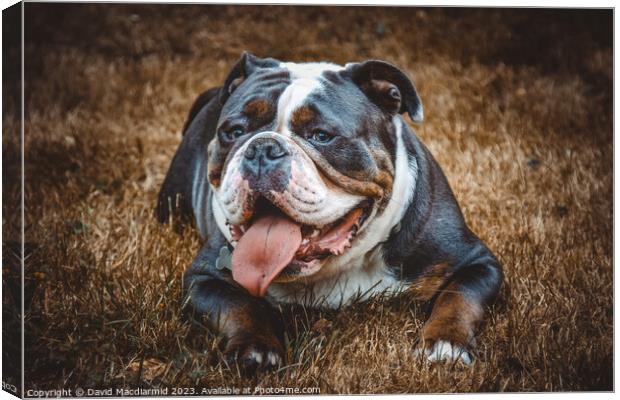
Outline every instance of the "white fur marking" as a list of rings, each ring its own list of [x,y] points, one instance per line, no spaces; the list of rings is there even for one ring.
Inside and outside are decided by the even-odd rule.
[[[286,63],[281,63],[280,67],[288,69],[291,76],[291,83],[281,95],[278,102],[277,117],[277,131],[283,134],[290,134],[288,127],[291,115],[295,110],[304,103],[305,99],[312,93],[321,90],[322,84],[320,77],[323,72],[328,71],[338,71],[344,68],[339,65],[328,63],[296,63],[288,62]]]
[[[229,244],[232,240],[232,236],[230,230],[226,221],[226,218],[219,202],[218,197],[215,193],[213,186],[212,188],[212,200],[211,198],[212,205],[212,209],[216,223],[219,229],[225,237]]]
[[[321,62],[300,63],[288,62],[282,62],[279,67],[287,69],[290,71],[292,79],[301,79],[305,78],[314,79],[326,71],[339,71],[344,69],[343,66],[331,63]]]
[[[320,90],[321,86],[321,82],[317,79],[304,78],[295,80],[284,91],[278,100],[277,119],[278,123],[277,131],[283,134],[290,134],[288,126],[292,113],[303,104],[306,98],[313,92]]]
[[[251,351],[249,357],[250,358],[254,360],[257,364],[261,364],[263,360],[263,354],[259,352],[255,351]]]
[[[280,362],[280,356],[275,353],[271,352],[268,352],[267,356],[268,364],[275,366],[279,364]]]
[[[432,349],[418,349],[414,352],[414,356],[425,355],[428,361],[432,362],[447,361],[453,362],[460,361],[467,365],[471,364],[471,357],[467,351],[462,347],[443,340],[439,340],[433,345]]]

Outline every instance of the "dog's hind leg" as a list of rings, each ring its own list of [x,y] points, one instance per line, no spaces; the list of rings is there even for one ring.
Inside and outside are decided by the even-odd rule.
[[[265,299],[252,296],[247,291],[232,280],[230,271],[216,268],[216,261],[223,246],[228,246],[221,234],[210,239],[204,246],[184,276],[184,288],[189,303],[195,315],[204,319],[211,330],[222,336],[225,341],[224,355],[229,365],[237,363],[243,370],[250,371],[260,368],[269,368],[279,366],[284,361],[284,328],[280,314]]]

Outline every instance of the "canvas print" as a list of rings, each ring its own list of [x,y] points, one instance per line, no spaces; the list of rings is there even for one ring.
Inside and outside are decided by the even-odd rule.
[[[74,397],[374,394],[613,391],[613,9],[477,8],[186,4],[20,3],[3,11],[3,390],[19,397]]]

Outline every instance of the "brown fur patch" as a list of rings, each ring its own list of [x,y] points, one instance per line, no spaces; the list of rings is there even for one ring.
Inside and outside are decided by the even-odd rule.
[[[387,81],[383,80],[371,79],[368,84],[364,85],[369,94],[373,100],[377,102],[382,108],[390,112],[396,112],[399,110],[401,102],[400,97],[400,92],[398,100],[393,98],[388,95],[389,90],[396,87],[395,85]]]
[[[409,289],[415,298],[425,301],[429,300],[434,296],[437,291],[446,281],[450,276],[449,266],[447,263],[443,263],[432,266],[413,283]]]
[[[376,164],[375,176],[374,177],[374,182],[384,189],[381,201],[379,203],[380,210],[387,205],[392,192],[395,174],[394,164],[389,155],[389,154],[384,145],[380,144],[370,145],[370,152]]]
[[[375,175],[374,182],[383,188],[383,194],[382,199],[383,201],[382,206],[386,206],[392,191],[393,183],[394,179],[394,175],[393,175],[386,171],[379,169]]]
[[[256,118],[266,114],[269,110],[270,103],[263,99],[258,99],[249,102],[245,105],[244,110],[250,117]]]
[[[216,140],[212,140],[208,146],[207,176],[210,183],[216,188],[220,187],[221,181],[222,167],[222,163],[218,154],[218,149],[219,147]]]
[[[241,307],[233,307],[220,314],[216,320],[215,330],[222,333],[227,337],[231,337],[242,331],[250,332],[253,328],[254,322],[250,307],[239,306]]]
[[[303,106],[296,109],[293,113],[291,119],[291,123],[294,125],[301,125],[309,123],[316,115],[314,110],[311,107]]]
[[[422,338],[425,346],[429,347],[438,340],[444,340],[453,343],[467,346],[473,344],[475,324],[483,317],[483,310],[481,305],[476,302],[469,299],[460,292],[457,284],[451,284],[444,289],[435,302],[431,315],[424,327],[422,334]]]
[[[375,145],[370,147],[370,151],[379,169],[380,170],[392,176],[393,177],[395,173],[395,169],[394,164],[392,160],[389,155],[388,151],[386,150],[385,146],[381,145]]]
[[[233,307],[229,309],[217,319],[216,331],[221,332],[227,340],[226,349],[227,353],[245,349],[250,350],[255,343],[260,343],[260,345],[277,351],[279,354],[283,354],[283,348],[282,344],[275,334],[264,321],[270,318],[257,311],[257,307],[245,306]]]
[[[221,170],[217,169],[218,168],[208,168],[208,179],[211,184],[216,188],[220,188],[219,187],[221,183]],[[209,167],[212,165],[213,164],[209,164]]]

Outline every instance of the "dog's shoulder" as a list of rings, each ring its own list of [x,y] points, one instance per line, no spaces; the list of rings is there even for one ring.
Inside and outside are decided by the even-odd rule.
[[[207,161],[204,150],[213,137],[216,125],[221,109],[221,105],[219,99],[220,87],[214,87],[200,94],[194,102],[190,110],[183,128],[183,137],[174,156],[159,193],[156,211],[158,219],[161,223],[167,222],[171,216],[180,216],[182,221],[191,221],[194,216],[194,204],[200,191],[197,185],[200,181],[200,172]]]
[[[409,157],[416,160],[417,167],[416,186],[411,201],[404,214],[401,222],[397,225],[383,245],[385,262],[394,275],[405,281],[411,283],[439,266],[449,266],[448,270],[454,271],[467,260],[477,257],[494,257],[484,243],[469,229],[457,200],[442,169],[429,150],[414,133],[404,136]]]

